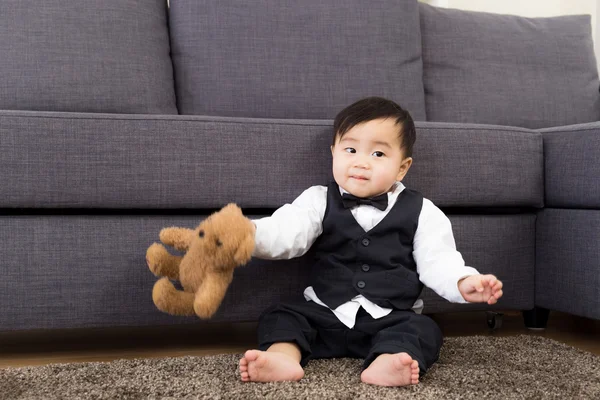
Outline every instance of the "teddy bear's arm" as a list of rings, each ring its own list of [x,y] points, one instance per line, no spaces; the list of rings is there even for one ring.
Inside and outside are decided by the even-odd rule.
[[[207,275],[201,285],[196,292],[193,308],[197,316],[203,319],[207,319],[213,316],[218,309],[226,293],[227,289],[233,278],[233,271],[228,271],[226,272],[217,272]]]
[[[191,242],[195,235],[195,231],[191,229],[186,228],[174,227],[169,227],[161,230],[159,235],[161,242],[167,245],[172,246],[176,249],[182,251],[187,251],[189,248]]]

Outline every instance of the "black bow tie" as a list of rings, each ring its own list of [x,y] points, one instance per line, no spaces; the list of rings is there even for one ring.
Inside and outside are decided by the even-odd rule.
[[[350,208],[359,205],[370,205],[382,211],[386,210],[388,203],[388,197],[387,193],[381,194],[381,195],[369,198],[361,198],[345,192],[342,196],[343,206],[346,208]]]

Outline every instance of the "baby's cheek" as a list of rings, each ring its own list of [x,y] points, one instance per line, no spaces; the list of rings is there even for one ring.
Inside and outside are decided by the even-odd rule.
[[[375,175],[374,177],[374,181],[379,185],[385,185],[391,179],[393,179],[391,172],[391,168],[384,167],[380,169],[379,169]]]
[[[334,162],[333,169],[333,173],[334,179],[339,185],[343,179],[345,174],[344,169],[343,167],[338,164],[335,164]]]

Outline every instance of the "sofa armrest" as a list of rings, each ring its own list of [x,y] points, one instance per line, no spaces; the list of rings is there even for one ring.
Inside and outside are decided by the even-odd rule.
[[[544,129],[539,131],[543,134],[545,166],[545,194],[547,207],[568,208],[585,208],[600,209],[600,122],[591,123]]]

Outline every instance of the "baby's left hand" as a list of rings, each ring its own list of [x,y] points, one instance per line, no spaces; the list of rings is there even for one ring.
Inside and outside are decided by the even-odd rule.
[[[472,275],[462,279],[458,283],[459,290],[464,299],[469,302],[476,303],[486,302],[491,305],[496,303],[498,299],[502,296],[502,282],[493,275]]]

